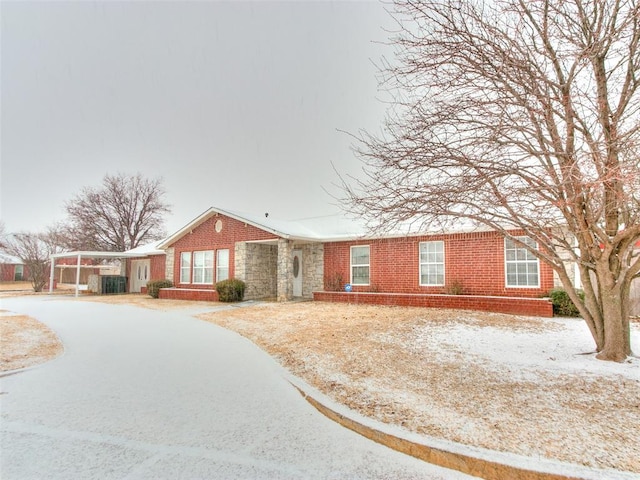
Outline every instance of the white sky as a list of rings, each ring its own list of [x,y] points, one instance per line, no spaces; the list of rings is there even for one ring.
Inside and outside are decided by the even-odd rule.
[[[385,110],[372,61],[378,62],[382,56],[392,57],[392,48],[382,45],[394,23],[379,2],[18,2],[1,1],[1,129],[0,212],[7,231],[39,230],[64,217],[64,204],[84,186],[97,186],[105,174],[120,172],[162,176],[173,211],[165,226],[172,233],[211,206],[257,213],[268,212],[279,218],[300,218],[335,212],[335,201],[323,191],[338,180],[331,163],[343,174],[356,174],[361,167],[350,149],[351,139],[338,131],[378,130]]]

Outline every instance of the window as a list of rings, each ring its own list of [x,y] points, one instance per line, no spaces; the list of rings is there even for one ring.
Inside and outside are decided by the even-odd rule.
[[[180,271],[180,283],[190,283],[191,263],[191,252],[181,252]]]
[[[20,264],[16,264],[18,265],[15,265],[14,279],[16,281],[23,281],[24,279],[24,266]]]
[[[198,251],[193,253],[193,284],[213,284],[213,251]]]
[[[428,242],[420,242],[419,246],[420,256],[420,285],[425,286],[431,285],[440,286],[444,285],[444,241],[430,241]]]
[[[351,284],[356,285],[369,285],[370,267],[370,246],[351,246]]]
[[[507,238],[505,241],[505,255],[506,287],[539,287],[539,260],[529,251],[513,240]],[[516,237],[518,241],[531,247],[537,250],[537,243],[528,237]]]
[[[216,272],[216,281],[220,281],[225,280],[229,278],[229,249],[222,249],[217,251]]]

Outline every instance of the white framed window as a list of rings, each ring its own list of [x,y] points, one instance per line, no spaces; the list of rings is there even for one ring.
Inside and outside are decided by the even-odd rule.
[[[370,279],[370,246],[351,246],[351,285],[369,285]]]
[[[221,249],[217,251],[216,268],[216,282],[228,279],[229,277],[229,249]]]
[[[511,239],[505,237],[505,282],[507,287],[525,288],[540,287],[539,263],[539,259],[532,253],[523,246]],[[516,237],[519,242],[537,250],[537,243],[528,237]]]
[[[428,241],[426,242],[420,242],[419,246],[420,268],[420,286],[443,286],[445,282],[444,278],[445,274],[444,255],[444,241]]]
[[[180,283],[190,283],[191,265],[191,252],[182,252],[180,258]]]
[[[197,284],[213,284],[213,251],[197,251],[193,253],[193,279],[192,283]]]

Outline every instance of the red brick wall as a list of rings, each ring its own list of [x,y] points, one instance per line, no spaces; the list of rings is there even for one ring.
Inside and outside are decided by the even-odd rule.
[[[154,255],[150,256],[150,277],[149,277],[151,281],[156,280],[164,280],[166,277],[166,255],[163,254],[159,255]]]
[[[166,288],[159,290],[159,299],[166,299],[187,300],[196,301],[205,301],[218,302],[218,292],[214,290],[183,288]]]
[[[313,292],[314,301],[323,301],[362,304],[387,305],[418,307],[451,308],[455,309],[487,311],[532,316],[553,317],[553,307],[549,299],[463,295],[446,295],[378,293]]]
[[[15,279],[15,269],[16,265],[12,264],[0,264],[0,281],[5,282],[13,282]],[[23,267],[23,281],[27,281],[29,278],[29,274],[28,269],[25,264]]]
[[[137,260],[141,260],[150,259],[150,264],[149,281],[162,280],[166,279],[166,255],[162,254],[157,255],[151,255],[147,257],[142,257],[126,258],[126,274],[127,278],[131,278],[131,271],[132,261]]]
[[[174,249],[174,284],[181,287],[212,289],[213,285],[189,284],[180,284],[180,260],[182,252],[189,252],[225,249],[229,249],[229,278],[234,278],[234,266],[235,262],[234,253],[235,243],[243,241],[277,239],[277,236],[256,227],[223,215],[217,215],[210,218],[198,226],[171,245]],[[216,232],[215,225],[219,219],[223,223],[221,232]],[[216,257],[214,253],[214,279],[215,277]]]
[[[325,281],[340,274],[345,283],[350,281],[350,246],[355,245],[370,245],[370,286],[353,286],[353,292],[372,292],[440,294],[449,292],[449,286],[455,282],[461,283],[465,295],[483,295],[525,297],[538,297],[547,293],[553,286],[553,270],[546,264],[540,261],[540,288],[505,288],[504,239],[496,232],[480,232],[474,233],[409,237],[363,241],[326,243],[324,247],[324,269]],[[445,286],[420,286],[419,269],[419,242],[444,240],[445,264]]]

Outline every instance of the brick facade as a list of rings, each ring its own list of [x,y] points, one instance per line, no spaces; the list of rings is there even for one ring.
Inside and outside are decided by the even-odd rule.
[[[157,298],[164,299],[185,300],[198,301],[203,301],[218,302],[218,294],[215,290],[180,288],[163,288],[159,290],[159,297]]]
[[[163,254],[156,254],[147,256],[126,258],[125,276],[130,279],[132,272],[131,273],[132,262],[136,260],[149,260],[150,264],[149,281],[164,280],[166,277],[166,259],[167,255]]]
[[[245,299],[274,298],[282,302],[294,298],[293,251],[301,251],[302,297],[335,301],[353,301],[370,303],[467,308],[546,316],[550,311],[550,302],[534,298],[545,296],[554,285],[553,270],[543,262],[538,262],[539,284],[535,287],[505,287],[505,241],[497,232],[481,232],[431,235],[351,241],[324,242],[320,239],[304,241],[291,239],[283,232],[281,236],[268,228],[259,228],[260,222],[252,223],[234,215],[229,216],[212,210],[176,235],[171,243],[164,245],[167,255],[153,270],[153,275],[164,266],[164,278],[172,279],[176,288],[165,294],[175,298],[202,299],[211,297],[203,291],[215,291],[217,251],[223,249],[229,252],[229,278],[238,278],[246,283]],[[444,246],[444,284],[436,286],[420,285],[420,242],[442,241]],[[199,251],[214,251],[214,281],[207,284],[193,283],[193,261],[190,268],[189,281],[180,283],[181,254]],[[369,285],[354,285],[352,294],[340,293],[346,283],[351,283],[351,246],[369,245]]]
[[[237,242],[278,239],[277,236],[247,223],[219,214],[212,216],[170,245],[174,252],[172,256],[173,258],[172,272],[174,284],[179,287],[194,289],[214,289],[214,284],[193,284],[192,279],[186,283],[180,282],[180,260],[182,252],[208,251],[225,249],[229,249],[229,278],[235,278],[236,274],[235,267],[235,247]],[[214,273],[216,269],[216,257],[214,253]]]
[[[425,294],[449,294],[454,286],[467,295],[479,295],[525,297],[539,297],[547,294],[554,286],[553,270],[543,262],[539,263],[540,286],[535,288],[507,288],[505,281],[505,256],[504,239],[496,232],[477,232],[445,235],[437,235],[326,243],[324,247],[324,267],[325,289],[330,289],[327,283],[339,279],[344,283],[350,283],[350,247],[354,245],[370,245],[370,281],[368,286],[353,286],[353,292],[371,292]],[[440,240],[444,242],[445,286],[420,286],[420,267],[419,246],[420,242]]]
[[[20,268],[17,264],[5,263],[0,263],[0,281],[4,282],[25,281],[29,280],[29,273],[27,265],[21,265],[22,270],[22,274],[16,274],[16,268]]]

